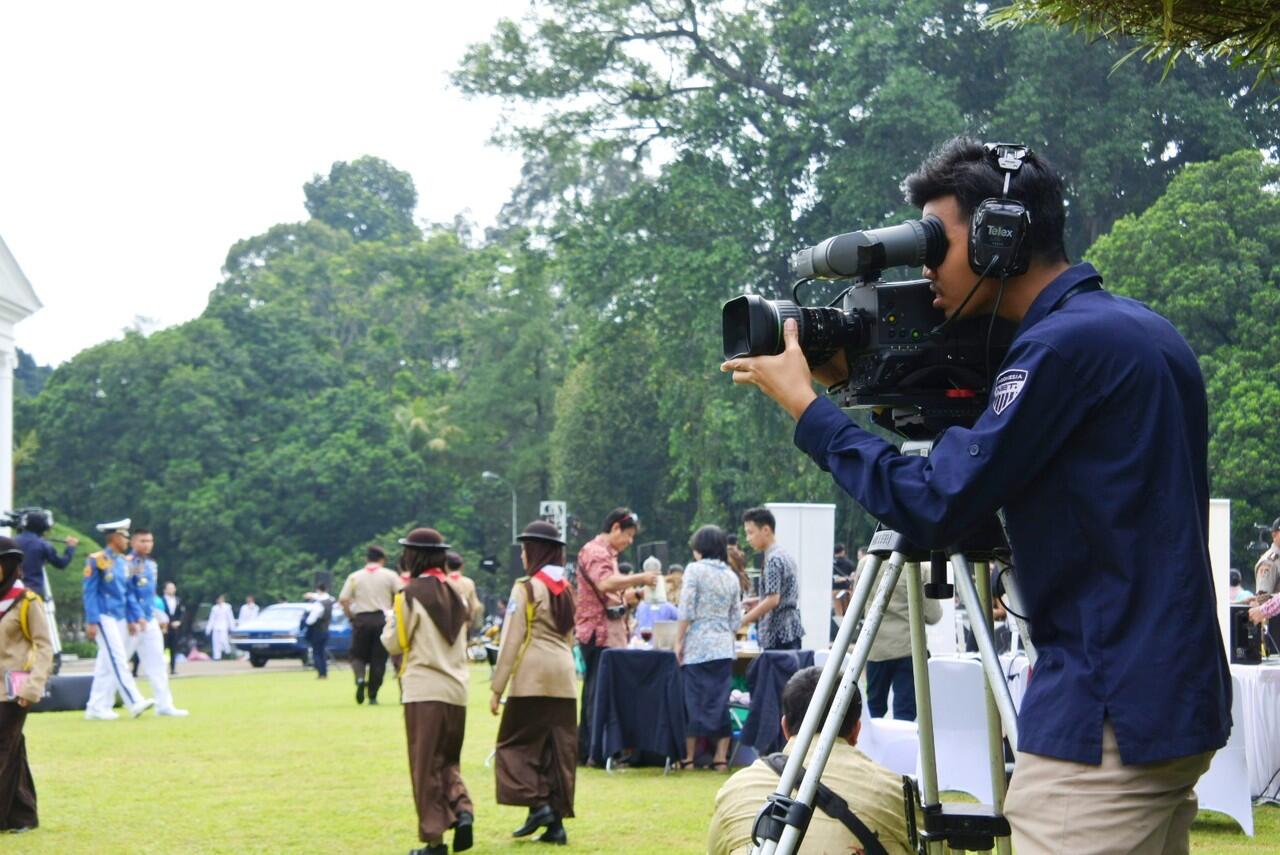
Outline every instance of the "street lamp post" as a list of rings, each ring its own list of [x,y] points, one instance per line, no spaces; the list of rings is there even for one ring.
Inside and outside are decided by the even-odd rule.
[[[513,486],[499,475],[491,471],[485,471],[481,473],[482,479],[488,481],[495,481],[506,484],[511,491],[512,497],[512,518],[511,522],[512,542],[513,544],[517,543],[517,495]]]

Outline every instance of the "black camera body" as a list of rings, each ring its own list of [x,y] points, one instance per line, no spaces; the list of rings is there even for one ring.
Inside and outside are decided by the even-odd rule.
[[[948,426],[974,423],[986,405],[990,379],[986,374],[988,367],[1000,365],[1011,338],[1012,326],[998,319],[992,333],[994,354],[988,355],[985,341],[990,318],[982,317],[945,324],[944,314],[932,306],[934,295],[927,280],[864,283],[850,288],[843,298],[845,312],[857,312],[869,320],[865,345],[845,352],[850,377],[844,386],[831,390],[833,398],[841,407],[878,408],[872,418],[884,427],[912,439],[931,439]]]
[[[950,322],[933,306],[934,294],[927,279],[887,282],[879,277],[883,269],[896,266],[937,265],[945,255],[948,243],[941,223],[933,216],[891,227],[836,236],[794,255],[791,266],[801,278],[795,287],[813,279],[848,279],[852,282],[829,307],[808,307],[786,300],[770,301],[758,295],[743,295],[724,304],[722,318],[725,359],[780,353],[783,349],[782,327],[792,317],[798,323],[800,344],[811,366],[823,365],[842,350],[849,370],[847,383],[828,391],[839,406],[873,408],[873,421],[909,439],[931,439],[949,426],[973,423],[985,408],[990,384],[989,371],[1000,364],[1012,338],[1013,324],[987,316]]]
[[[52,512],[42,508],[34,507],[28,507],[0,513],[0,526],[12,528],[17,533],[24,531],[32,531],[38,533],[42,533],[52,528],[54,524],[54,520]]]

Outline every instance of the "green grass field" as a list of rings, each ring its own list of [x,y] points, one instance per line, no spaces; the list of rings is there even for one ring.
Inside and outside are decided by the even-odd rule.
[[[21,836],[0,836],[0,853],[401,853],[417,846],[401,714],[394,685],[386,688],[383,706],[355,706],[348,671],[340,664],[325,682],[308,673],[275,671],[175,680],[177,703],[191,710],[191,718],[85,722],[78,712],[30,716],[25,730],[40,803],[41,829]],[[703,771],[663,776],[660,770],[638,769],[612,774],[583,768],[577,782],[576,818],[566,824],[574,852],[702,853],[714,795],[725,776]],[[522,822],[526,809],[494,805],[493,773],[483,765],[496,735],[497,721],[487,710],[487,666],[474,668],[463,773],[477,807],[476,851],[548,851],[537,842],[512,840],[508,833]],[[1229,818],[1203,813],[1195,828],[1193,844],[1196,853],[1280,852],[1280,808],[1255,808],[1258,837],[1246,838]]]

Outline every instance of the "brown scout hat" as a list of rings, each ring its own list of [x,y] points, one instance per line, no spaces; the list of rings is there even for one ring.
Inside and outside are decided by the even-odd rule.
[[[445,542],[443,537],[437,530],[427,527],[414,528],[406,537],[397,540],[399,544],[410,548],[447,550],[451,546]]]

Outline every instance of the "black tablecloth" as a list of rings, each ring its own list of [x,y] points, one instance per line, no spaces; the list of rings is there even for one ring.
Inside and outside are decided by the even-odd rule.
[[[682,758],[685,752],[685,718],[680,670],[673,652],[660,650],[605,649],[600,655],[591,720],[590,758],[601,765],[607,758],[624,749],[653,753],[667,758]]]
[[[814,664],[814,652],[809,650],[791,651],[770,650],[762,652],[751,665],[746,675],[751,701],[747,719],[742,728],[741,743],[751,746],[761,757],[779,750],[785,745],[780,723],[782,714],[781,699],[784,687],[794,673]]]

